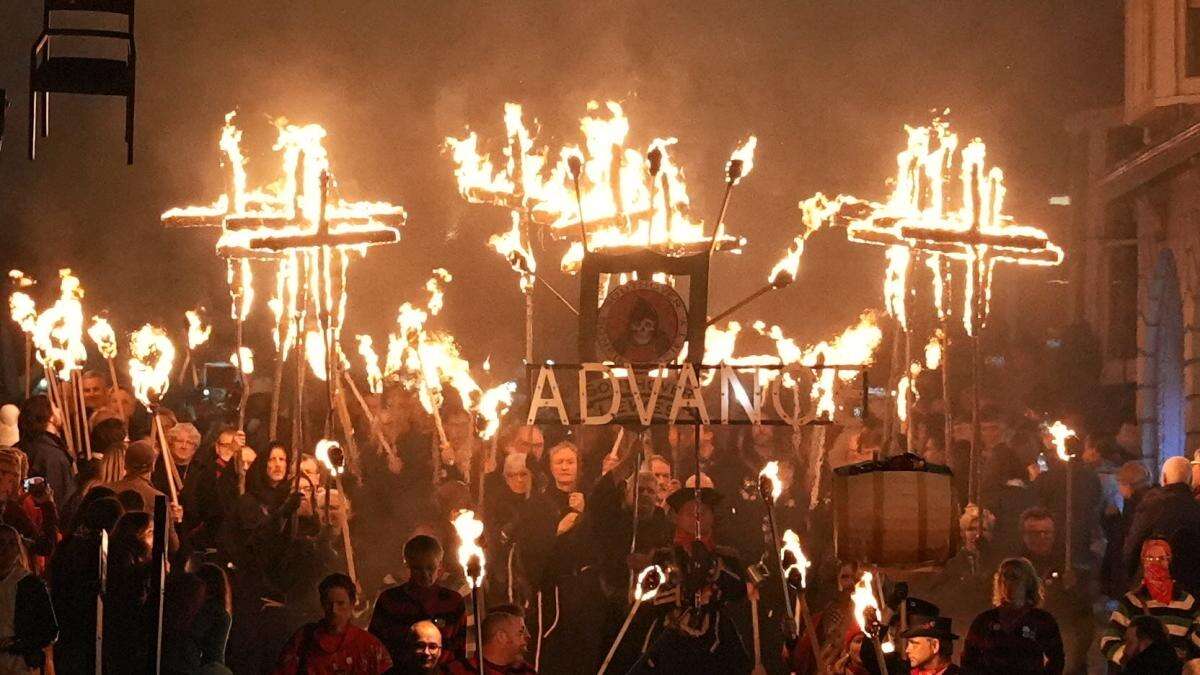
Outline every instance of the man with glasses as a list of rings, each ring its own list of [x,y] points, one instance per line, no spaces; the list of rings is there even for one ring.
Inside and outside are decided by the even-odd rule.
[[[1100,640],[1100,650],[1108,661],[1122,666],[1126,660],[1124,638],[1131,621],[1140,616],[1149,615],[1161,621],[1166,629],[1170,644],[1182,662],[1200,656],[1200,605],[1193,596],[1177,585],[1171,573],[1172,549],[1167,539],[1151,537],[1141,545],[1142,580],[1137,587],[1120,598],[1117,608],[1113,611],[1108,625]]]

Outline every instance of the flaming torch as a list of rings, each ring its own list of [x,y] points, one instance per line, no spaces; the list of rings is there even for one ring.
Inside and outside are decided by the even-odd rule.
[[[826,672],[826,665],[820,656],[821,652],[814,624],[808,607],[804,590],[806,586],[808,569],[812,565],[803,552],[798,535],[790,528],[783,534],[783,544],[779,552],[779,556],[787,586],[795,592],[795,609],[792,615],[796,623],[794,631],[798,631],[801,619],[805,626],[805,631],[817,665],[818,672]]]
[[[485,556],[479,541],[484,529],[483,524],[471,510],[461,510],[452,522],[460,541],[458,556],[471,590],[473,616],[475,620],[478,669],[480,675],[484,675],[485,671],[484,658],[482,653],[483,645],[482,620],[479,603],[479,594],[485,571]]]
[[[33,338],[39,359],[45,369],[48,387],[51,397],[60,408],[64,425],[64,436],[70,453],[73,457],[82,446],[90,459],[90,434],[86,433],[87,422],[82,400],[82,387],[76,372],[87,357],[83,336],[84,322],[81,300],[83,293],[79,280],[69,269],[61,269],[60,274],[60,296],[55,303],[37,316]],[[60,387],[58,379],[67,384]]]
[[[740,181],[744,177],[750,173],[753,167],[753,156],[757,143],[756,136],[750,136],[746,142],[733,151],[726,166],[726,187],[721,208],[715,226],[714,234],[710,246],[710,253],[715,252],[724,233],[724,219],[731,197],[732,190]]]
[[[643,602],[653,600],[657,595],[660,588],[667,579],[665,571],[659,565],[650,565],[642,570],[638,575],[634,591],[634,601],[628,614],[610,648],[597,675],[603,675],[606,671],[632,621]]]
[[[174,460],[170,453],[161,418],[158,414],[159,403],[169,388],[176,350],[165,331],[147,323],[130,337],[130,347],[129,374],[134,395],[146,408],[152,418],[157,439],[162,452],[171,502],[178,505],[177,485],[182,486]]]
[[[861,631],[872,640],[877,661],[882,675],[888,674],[884,651],[881,645],[882,633],[881,609],[872,589],[874,575],[869,571],[864,571],[855,586],[851,598],[854,609],[854,617]]]
[[[18,270],[10,270],[9,276],[10,281],[16,289],[10,296],[9,301],[11,319],[18,324],[24,335],[24,352],[25,398],[30,396],[32,385],[31,365],[33,352],[32,337],[35,328],[37,315],[35,301],[23,289],[33,286],[36,282]]]
[[[118,351],[115,333],[107,319],[101,316],[94,316],[92,325],[88,329],[88,333],[96,345],[99,352],[106,361],[114,390],[119,387],[115,363]],[[121,399],[117,397],[118,414],[125,420],[126,416]]]
[[[346,456],[340,445],[335,441],[327,439],[322,439],[316,444],[314,453],[316,458],[328,471],[333,478],[335,486],[342,498],[341,505],[342,512],[339,521],[346,558],[348,574],[357,585],[356,567],[353,548],[348,525],[348,512],[342,478],[345,468]],[[332,523],[331,515],[331,491],[327,485],[325,493],[326,522]]]
[[[770,537],[770,551],[781,551],[774,515],[774,503],[782,495],[782,484],[779,474],[779,465],[777,461],[769,461],[759,473],[759,493],[765,507],[768,529]],[[796,620],[791,603],[786,600],[789,596],[788,580],[782,556],[777,556],[778,571],[785,601],[785,607],[790,625],[795,626]]]
[[[1065,555],[1064,572],[1071,572],[1073,568],[1073,539],[1072,535],[1073,525],[1073,466],[1072,457],[1067,448],[1067,440],[1078,436],[1076,432],[1067,426],[1060,420],[1046,427],[1046,432],[1049,436],[1058,457],[1065,464],[1066,470],[1064,532]]]

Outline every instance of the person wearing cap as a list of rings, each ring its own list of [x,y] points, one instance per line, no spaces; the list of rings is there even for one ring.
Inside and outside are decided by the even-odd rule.
[[[1200,656],[1200,605],[1192,595],[1175,584],[1170,569],[1172,558],[1171,546],[1165,539],[1151,538],[1143,542],[1141,556],[1142,576],[1141,583],[1133,590],[1121,597],[1100,640],[1100,649],[1106,660],[1121,666],[1126,659],[1124,640],[1131,621],[1137,617],[1149,615],[1161,621],[1165,627],[1170,644],[1182,662]]]
[[[685,486],[671,495],[667,502],[675,516],[674,544],[668,549],[660,549],[655,555],[655,562],[667,572],[667,579],[650,602],[655,618],[650,635],[642,639],[648,648],[629,673],[748,672],[752,664],[730,615],[726,608],[747,598],[745,567],[734,550],[716,544],[713,534],[714,509],[723,499],[702,473],[700,489],[695,488],[694,475]]]
[[[953,663],[954,640],[959,637],[952,632],[952,622],[950,618],[942,617],[934,617],[912,626],[900,636],[906,640],[905,653],[910,665],[912,675],[957,675],[962,672],[961,668]]]
[[[124,461],[126,474],[121,480],[105,484],[117,494],[129,489],[142,496],[146,511],[151,513],[156,497],[164,494],[154,487],[151,482],[151,477],[158,454],[149,440],[139,440],[130,444],[125,452]],[[180,504],[170,503],[168,507],[172,522],[181,523],[185,512]]]

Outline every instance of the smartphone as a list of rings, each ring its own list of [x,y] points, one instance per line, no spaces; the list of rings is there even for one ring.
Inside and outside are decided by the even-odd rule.
[[[1048,464],[1044,453],[1039,453],[1036,460],[1038,468],[1040,472],[1044,473],[1048,471]]]
[[[36,476],[27,479],[22,483],[25,491],[35,495],[40,495],[45,493],[47,485],[44,477]]]

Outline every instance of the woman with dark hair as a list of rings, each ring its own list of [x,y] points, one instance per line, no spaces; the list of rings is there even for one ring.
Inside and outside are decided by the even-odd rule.
[[[150,598],[150,591],[153,568],[151,553],[154,531],[152,515],[141,510],[123,514],[114,528],[109,548],[105,598],[103,654],[106,672],[118,673],[139,672],[147,664],[149,643],[145,636],[155,630],[156,618]]]
[[[291,452],[281,443],[271,443],[268,450],[257,457],[246,473],[246,492],[238,501],[237,526],[240,553],[237,557],[249,588],[255,588],[262,596],[283,597],[289,586],[286,561],[293,539],[290,524],[291,518],[300,505],[301,495],[293,490],[294,486],[289,476],[291,465]]]
[[[232,588],[228,578],[221,566],[211,563],[204,563],[197,568],[195,574],[205,583],[205,601],[198,618],[198,623],[203,629],[200,642],[202,667],[213,673],[222,672],[218,666],[225,667],[225,653],[232,622]]]
[[[1032,563],[1024,558],[1008,558],[1000,564],[993,581],[993,608],[978,615],[971,624],[965,643],[961,666],[964,672],[983,675],[1060,675],[1064,668],[1064,650],[1058,624],[1051,614],[1040,608],[1045,596],[1041,581]]]
[[[165,589],[163,628],[163,673],[189,675],[200,673],[210,675],[223,674],[232,672],[224,665],[224,654],[230,626],[230,616],[228,608],[228,584],[220,567],[207,563],[194,573],[173,573],[168,577]]]
[[[60,413],[43,394],[27,398],[21,406],[18,421],[20,440],[17,446],[27,456],[29,463],[29,475],[44,477],[58,500],[67,500],[73,495],[75,486],[72,459],[60,434]]]

